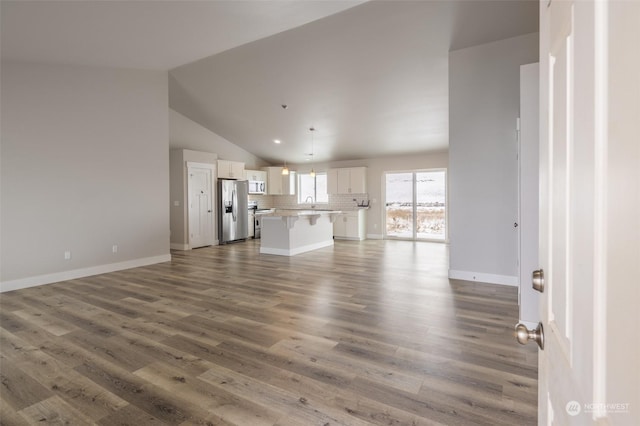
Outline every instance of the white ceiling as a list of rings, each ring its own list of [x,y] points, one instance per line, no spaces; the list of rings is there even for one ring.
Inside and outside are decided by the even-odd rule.
[[[167,70],[312,21],[336,13],[360,3],[365,0],[279,0],[275,1],[253,0],[211,0],[207,1],[169,0],[107,0],[35,1],[23,0],[13,1],[1,0],[1,34],[2,60]]]
[[[310,126],[314,126],[314,158],[317,162],[417,153],[448,147],[448,51],[538,31],[538,0],[402,1],[300,1],[267,0],[257,1],[8,1],[1,1],[2,59],[22,61],[169,70],[170,107],[267,161],[298,163],[308,160],[311,149]],[[272,143],[274,137],[283,140],[279,146]]]

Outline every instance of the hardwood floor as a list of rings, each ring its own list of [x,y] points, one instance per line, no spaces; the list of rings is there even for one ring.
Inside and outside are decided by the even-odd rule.
[[[369,240],[362,242],[336,241],[335,246],[289,258],[258,254],[258,241],[174,253],[172,262],[1,294],[1,424],[57,424],[144,425],[148,424],[261,425],[524,425],[536,423],[537,391],[537,352],[534,345],[518,346],[512,334],[517,318],[517,288],[447,280],[447,248],[443,244]]]

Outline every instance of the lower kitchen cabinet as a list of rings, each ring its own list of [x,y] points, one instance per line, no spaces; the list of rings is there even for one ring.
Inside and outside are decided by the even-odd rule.
[[[366,209],[360,209],[360,210],[344,212],[337,217],[334,223],[334,239],[363,240],[366,238]]]

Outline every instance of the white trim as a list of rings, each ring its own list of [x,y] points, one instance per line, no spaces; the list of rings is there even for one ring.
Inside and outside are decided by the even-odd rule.
[[[112,272],[139,267],[145,266],[153,264],[171,261],[171,254],[162,255],[96,266],[66,271],[0,282],[0,293],[10,291],[63,281]]]
[[[384,239],[384,236],[381,234],[367,234],[367,239],[371,239],[380,240]]]
[[[260,246],[260,254],[269,254],[285,256],[293,256],[298,254],[307,252],[334,245],[334,240],[325,241],[304,246],[298,247],[291,249],[285,249],[266,247]]]
[[[609,19],[609,4],[604,2],[595,2],[594,7],[594,31],[595,35],[594,54],[596,60],[594,68],[595,91],[594,95],[595,115],[594,126],[595,134],[594,141],[595,149],[594,156],[595,160],[594,175],[594,250],[593,273],[594,277],[593,304],[593,333],[594,337],[593,346],[593,402],[597,404],[599,408],[593,411],[592,419],[607,418],[607,412],[601,408],[607,401],[607,352],[608,346],[607,329],[609,325],[607,315],[607,269],[608,265],[607,250],[608,193],[607,192],[609,172],[608,168],[609,100],[608,86],[609,82],[608,67],[610,63],[608,48],[610,42],[608,25]]]
[[[188,244],[176,243],[170,243],[170,249],[175,250],[180,250],[182,251],[191,250],[191,248]]]
[[[509,276],[503,275],[482,273],[469,271],[462,271],[449,269],[449,273],[448,275],[450,279],[456,279],[470,281],[475,281],[487,283],[511,286],[518,286],[518,276]]]
[[[366,238],[352,237],[338,236],[334,236],[334,240],[341,240],[358,241],[362,241]]]
[[[192,168],[190,167],[209,169],[213,171],[215,167],[215,164],[211,163],[205,163],[188,161],[186,163],[187,168]]]

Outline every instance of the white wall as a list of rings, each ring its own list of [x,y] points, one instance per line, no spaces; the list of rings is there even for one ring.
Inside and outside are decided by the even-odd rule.
[[[518,279],[517,254],[517,231],[513,225],[517,220],[517,152],[516,121],[519,109],[519,66],[538,61],[538,34],[535,33],[450,52],[449,58],[450,131],[449,154],[449,211],[450,277],[506,284],[517,285]]]
[[[1,104],[2,121],[1,172],[1,278],[3,291],[169,259],[169,181],[168,92],[166,72],[32,64],[14,64],[3,62],[1,72],[2,85]],[[72,252],[71,260],[63,260],[66,249]],[[112,245],[118,245],[118,253],[112,253]]]
[[[171,149],[184,149],[218,154],[219,159],[244,162],[247,169],[253,169],[269,165],[268,163],[204,127],[194,121],[174,110],[169,109],[169,122],[170,142],[169,144]]]

